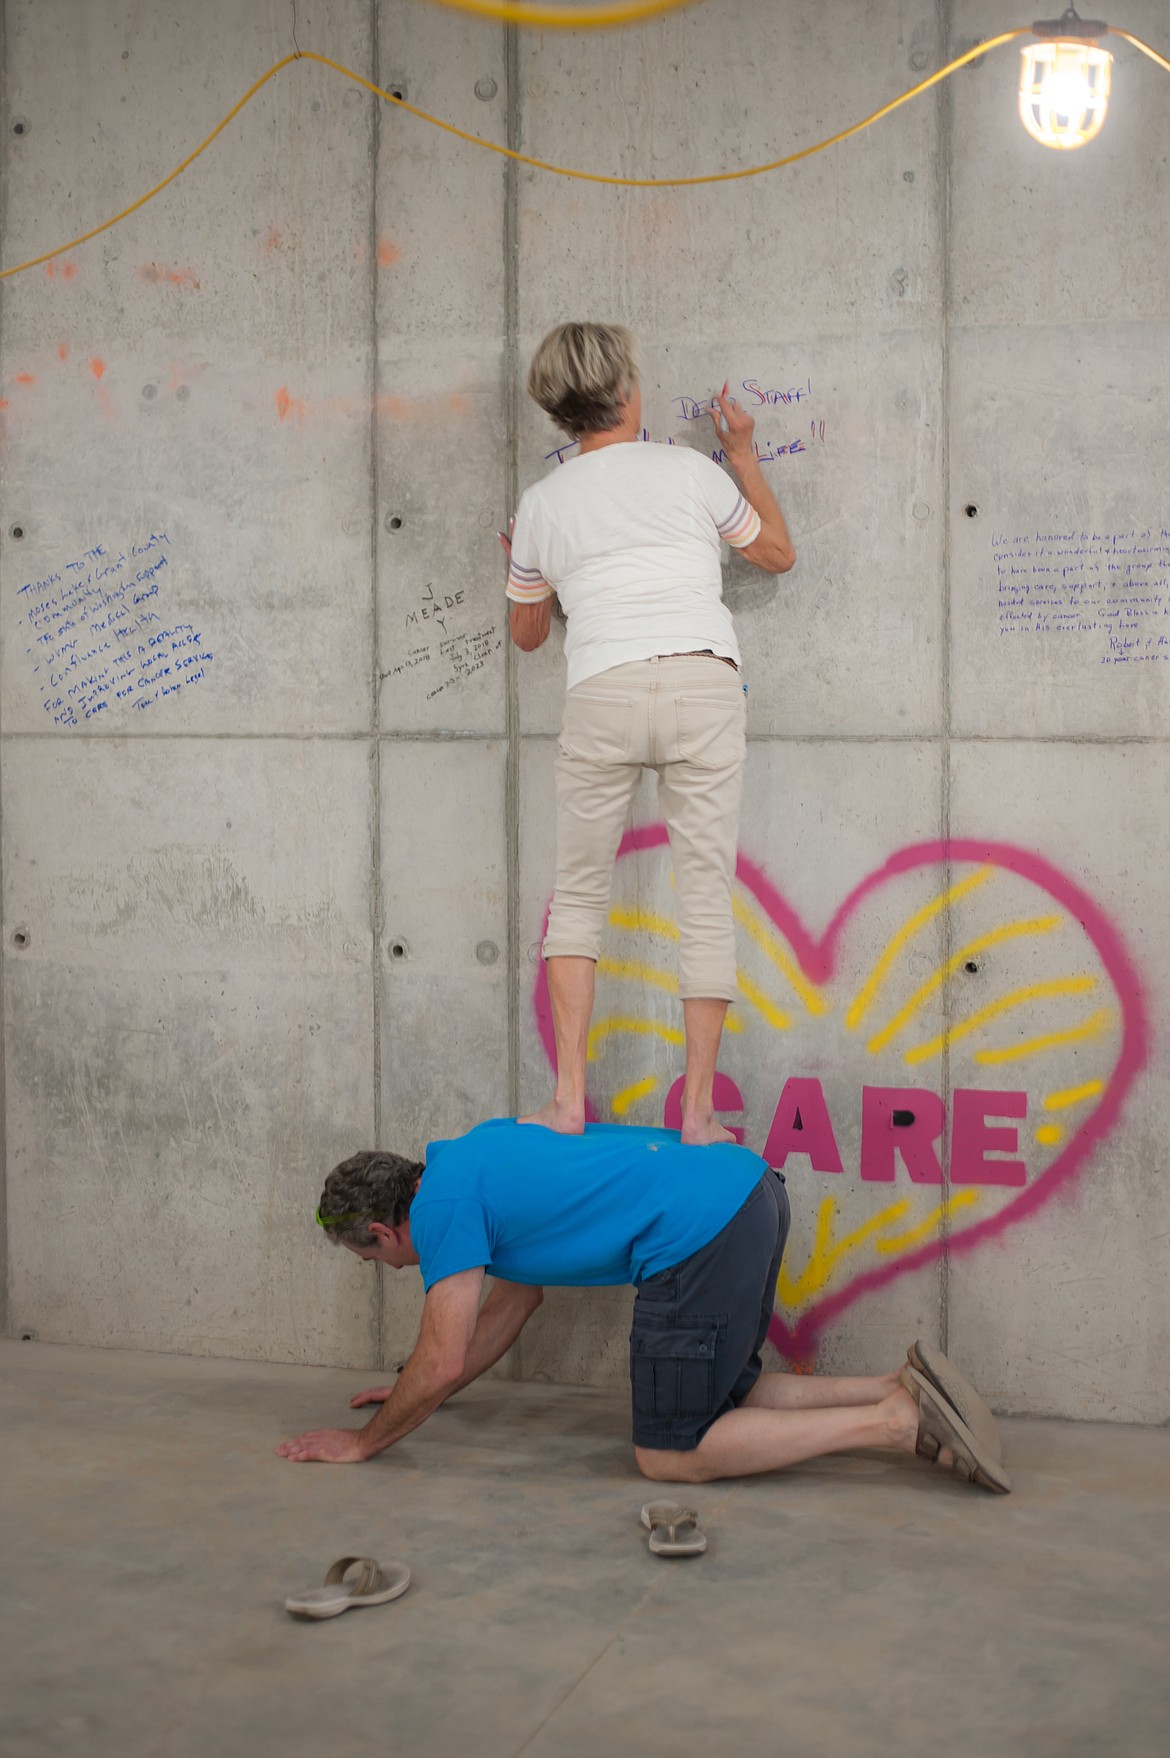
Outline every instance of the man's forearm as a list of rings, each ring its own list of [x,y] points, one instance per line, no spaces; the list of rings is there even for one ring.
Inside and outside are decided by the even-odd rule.
[[[515,1341],[528,1319],[542,1302],[543,1294],[539,1288],[525,1288],[518,1284],[497,1283],[479,1313],[475,1331],[468,1347],[466,1371],[452,1390],[456,1391],[471,1383],[502,1357]]]
[[[391,1393],[368,1424],[359,1433],[369,1456],[386,1449],[422,1423],[456,1388],[459,1382],[447,1376],[421,1350],[417,1349],[404,1366]]]

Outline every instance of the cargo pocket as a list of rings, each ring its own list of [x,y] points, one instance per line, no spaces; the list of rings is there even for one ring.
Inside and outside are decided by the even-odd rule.
[[[679,696],[676,700],[677,742],[680,758],[700,768],[713,770],[729,768],[744,757],[746,746],[745,724],[746,716],[744,695],[735,674],[730,674],[733,683],[719,694]]]
[[[635,1327],[631,1334],[631,1386],[635,1415],[659,1422],[709,1415],[712,1409],[716,1347],[720,1322],[714,1317],[679,1318],[642,1312],[636,1315]]]

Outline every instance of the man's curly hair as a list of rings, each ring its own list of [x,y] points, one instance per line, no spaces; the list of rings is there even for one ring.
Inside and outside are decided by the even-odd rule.
[[[424,1165],[390,1152],[363,1150],[340,1163],[326,1178],[317,1216],[333,1241],[366,1249],[377,1242],[368,1229],[373,1221],[397,1227],[407,1218]]]

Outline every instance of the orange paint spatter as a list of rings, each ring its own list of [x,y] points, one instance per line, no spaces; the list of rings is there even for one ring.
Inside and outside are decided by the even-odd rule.
[[[69,345],[67,341],[61,341],[58,345],[57,354],[59,360],[63,362],[67,360],[69,355]]]
[[[89,369],[94,378],[100,381],[106,371],[106,366],[104,361],[99,357],[93,357],[89,363]]]
[[[379,238],[377,249],[377,261],[380,267],[388,267],[400,260],[402,253],[400,248],[388,237],[384,235]]]
[[[385,393],[378,395],[374,404],[376,414],[400,421],[414,421],[434,419],[445,413],[463,415],[472,413],[473,407],[471,400],[465,394],[454,392],[443,396],[433,397],[407,397]]]
[[[180,268],[162,266],[152,262],[140,266],[137,272],[138,278],[152,285],[164,285],[188,287],[198,290],[201,284],[190,267]]]
[[[31,373],[25,372],[14,375],[14,382],[19,385],[24,386],[33,386],[36,382],[36,376]]]
[[[8,400],[5,398],[0,398],[0,412],[8,408]]]
[[[270,229],[263,243],[262,248],[267,254],[279,249],[283,242],[283,231],[274,225]]]
[[[279,421],[284,422],[290,415],[299,420],[303,419],[307,412],[307,402],[304,398],[292,396],[284,385],[276,391],[275,403]]]
[[[63,264],[61,272],[62,276],[67,282],[71,282],[76,276],[78,272],[76,265],[70,258]]]

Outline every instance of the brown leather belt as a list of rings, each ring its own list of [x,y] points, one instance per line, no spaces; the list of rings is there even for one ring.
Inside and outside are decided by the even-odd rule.
[[[669,655],[663,657],[714,657],[738,672],[738,666],[734,660],[729,657],[715,654],[712,649],[705,650],[693,650],[686,653]]]

